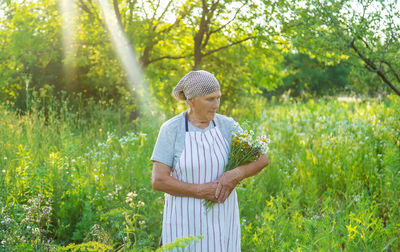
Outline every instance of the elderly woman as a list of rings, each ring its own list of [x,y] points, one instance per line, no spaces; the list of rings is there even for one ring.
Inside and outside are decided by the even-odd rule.
[[[177,100],[185,100],[190,109],[166,121],[161,127],[151,160],[154,164],[152,174],[152,185],[155,190],[165,192],[165,201],[162,230],[162,244],[174,242],[178,238],[202,235],[203,238],[187,247],[187,251],[240,251],[240,223],[237,197],[235,186],[242,180],[258,173],[269,164],[268,157],[264,154],[256,161],[236,168],[224,173],[224,168],[227,162],[232,133],[235,129],[235,121],[231,118],[216,113],[219,107],[221,95],[219,82],[212,73],[202,70],[190,72],[182,78],[173,91],[173,94]],[[218,203],[207,212],[203,204],[205,199],[213,201]]]

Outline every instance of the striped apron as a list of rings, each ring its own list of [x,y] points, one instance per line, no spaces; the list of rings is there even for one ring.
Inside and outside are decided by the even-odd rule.
[[[240,251],[240,223],[237,196],[236,190],[233,190],[224,203],[214,205],[211,210],[206,213],[206,209],[203,205],[204,200],[188,197],[179,197],[165,193],[165,200],[162,231],[162,240],[163,244],[171,243],[180,238],[201,235],[204,237],[197,242],[191,242],[183,251],[188,251],[225,252]],[[224,168],[227,163],[229,151],[228,141],[223,136],[213,120],[214,128],[204,132],[188,132],[188,126],[187,111],[185,117],[186,128],[184,149],[180,158],[173,170],[172,176],[177,179],[184,182],[196,184],[200,184],[215,181],[224,172]],[[182,251],[180,248],[173,251]]]

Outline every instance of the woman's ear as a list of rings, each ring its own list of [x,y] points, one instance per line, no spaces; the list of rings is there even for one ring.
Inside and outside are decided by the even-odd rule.
[[[193,106],[193,102],[192,99],[187,99],[186,102],[189,106]]]

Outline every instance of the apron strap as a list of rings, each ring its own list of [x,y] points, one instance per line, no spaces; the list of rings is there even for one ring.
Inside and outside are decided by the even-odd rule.
[[[188,111],[186,111],[185,114],[185,127],[187,133],[188,131]],[[214,127],[216,127],[216,124],[214,120],[212,120]]]
[[[185,115],[185,122],[186,132],[188,132],[188,113],[186,110]]]

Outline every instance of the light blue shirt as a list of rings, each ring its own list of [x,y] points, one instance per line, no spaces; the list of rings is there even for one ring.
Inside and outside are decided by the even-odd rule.
[[[159,133],[153,152],[151,159],[153,161],[157,161],[165,164],[171,167],[175,167],[182,153],[184,148],[185,136],[186,129],[185,128],[185,111],[184,113],[179,114],[165,122],[161,127]],[[233,131],[238,130],[235,125],[236,125],[234,119],[220,114],[216,114],[214,118],[214,122],[228,142],[230,147],[232,136]],[[214,127],[214,126],[211,120],[208,127],[204,129],[201,129],[194,126],[188,120],[188,131],[197,131],[204,132]]]

